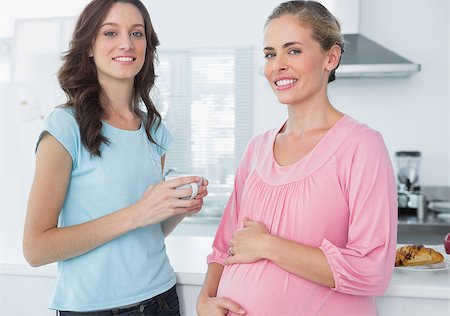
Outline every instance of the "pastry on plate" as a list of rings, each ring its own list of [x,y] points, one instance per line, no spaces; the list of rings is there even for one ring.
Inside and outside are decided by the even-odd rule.
[[[395,266],[410,266],[427,265],[437,263],[444,261],[444,258],[442,254],[432,248],[428,248],[420,244],[416,244],[414,245],[406,245],[401,247],[397,249],[396,254]]]

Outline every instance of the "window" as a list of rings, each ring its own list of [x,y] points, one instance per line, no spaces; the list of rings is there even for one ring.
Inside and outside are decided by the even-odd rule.
[[[232,186],[236,169],[245,148],[252,134],[253,68],[253,49],[196,49],[194,50],[164,50],[159,52],[159,63],[156,68],[157,77],[156,88],[152,97],[174,139],[166,160],[166,170],[173,169],[179,173],[188,173],[204,175],[212,185],[217,184]]]

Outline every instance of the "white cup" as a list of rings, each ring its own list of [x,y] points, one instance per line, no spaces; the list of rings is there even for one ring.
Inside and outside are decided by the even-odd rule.
[[[190,196],[179,198],[185,200],[189,200],[193,199],[197,196],[199,187],[201,186],[203,182],[203,178],[202,177],[199,181],[185,184],[177,187],[174,189],[186,189],[191,188],[192,192]],[[171,180],[182,177],[191,176],[193,175],[180,175],[179,174],[175,175],[165,176],[165,181]]]

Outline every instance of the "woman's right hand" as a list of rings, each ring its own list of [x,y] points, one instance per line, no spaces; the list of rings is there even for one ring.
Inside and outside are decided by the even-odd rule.
[[[209,297],[202,295],[204,296],[200,296],[197,302],[197,312],[198,316],[219,316],[228,315],[228,312],[231,312],[237,315],[245,315],[246,313],[244,309],[240,305],[233,301],[227,298],[223,297]]]
[[[190,176],[186,177],[182,177],[167,181],[163,181],[157,184],[150,186],[138,202],[132,205],[131,208],[137,213],[136,217],[139,221],[138,226],[145,226],[161,222],[172,216],[183,213],[188,213],[193,210],[198,209],[202,206],[203,201],[202,198],[189,200],[180,199],[180,198],[191,195],[191,189],[175,189],[175,188],[184,184],[200,181],[201,177]],[[198,195],[203,197],[207,187],[201,186],[198,191]]]

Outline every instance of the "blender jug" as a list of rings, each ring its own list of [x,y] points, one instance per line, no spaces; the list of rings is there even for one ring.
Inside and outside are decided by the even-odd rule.
[[[398,182],[398,201],[399,211],[406,212],[412,211],[416,215],[419,220],[423,220],[426,216],[427,211],[426,206],[426,197],[420,192],[419,177],[419,169],[421,158],[421,152],[417,151],[400,151],[395,153],[398,170],[397,176]]]
[[[421,190],[418,184],[419,176],[419,169],[421,158],[421,152],[417,151],[400,151],[396,153],[396,159],[398,170],[397,178],[399,183],[399,187],[400,191],[405,191],[412,192]]]

